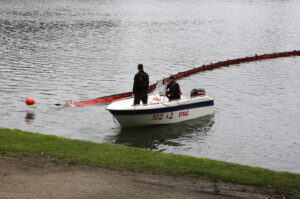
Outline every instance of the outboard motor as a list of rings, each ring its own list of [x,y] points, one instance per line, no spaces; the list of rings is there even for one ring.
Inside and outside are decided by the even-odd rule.
[[[206,93],[204,89],[192,89],[191,94],[190,96],[193,97],[199,96],[203,96],[207,94]]]

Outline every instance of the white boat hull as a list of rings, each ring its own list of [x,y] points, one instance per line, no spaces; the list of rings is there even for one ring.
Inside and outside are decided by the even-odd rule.
[[[124,127],[131,127],[153,125],[167,124],[176,123],[197,118],[200,117],[213,114],[213,99],[207,96],[198,97],[190,98],[186,98],[181,100],[169,102],[161,97],[157,96],[149,96],[149,102],[147,106],[139,105],[141,106],[132,106],[133,102],[133,99],[127,99],[118,101],[111,104],[105,108],[112,113],[118,122]]]
[[[156,125],[165,124],[176,123],[180,122],[197,118],[202,116],[209,115],[213,114],[213,107],[211,106],[212,107],[199,108],[185,111],[179,111],[162,113],[152,114],[133,115],[127,116],[129,115],[115,115],[115,117],[120,124],[124,127],[144,126],[149,125]],[[181,112],[188,112],[188,116],[181,116]]]

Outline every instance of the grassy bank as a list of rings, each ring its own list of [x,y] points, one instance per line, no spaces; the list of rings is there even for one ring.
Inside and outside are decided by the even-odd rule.
[[[252,167],[212,160],[181,155],[168,154],[141,149],[137,148],[114,145],[67,139],[54,136],[44,135],[23,131],[0,128],[0,155],[7,156],[17,152],[24,156],[35,157],[40,157],[49,156],[53,158],[63,159],[65,161],[76,163],[85,163],[89,165],[95,165],[101,167],[107,167],[112,169],[121,170],[125,169],[131,171],[155,173],[156,174],[161,173],[173,175],[187,175],[195,177],[203,177],[215,180],[219,180],[241,184],[256,185],[283,191],[300,190],[300,175],[283,172],[277,172],[265,169]]]

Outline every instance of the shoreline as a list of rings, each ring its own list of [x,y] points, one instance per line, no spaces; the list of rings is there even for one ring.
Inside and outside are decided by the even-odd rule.
[[[213,190],[210,194],[221,195],[225,190],[220,187],[230,187],[240,193],[248,194],[248,190],[253,190],[258,193],[262,192],[268,196],[285,197],[300,197],[300,174],[273,171],[266,169],[241,165],[225,162],[181,155],[169,154],[131,147],[127,147],[118,145],[114,145],[77,140],[73,140],[50,135],[42,135],[25,131],[0,128],[0,152],[1,162],[10,157],[15,158],[15,165],[26,165],[22,160],[28,160],[37,164],[57,164],[58,168],[63,165],[74,167],[80,170],[81,167],[86,167],[94,169],[98,169],[118,173],[126,172],[131,174],[140,175],[145,175],[146,180],[149,176],[155,176],[164,181],[165,178],[180,179],[190,179],[188,184],[192,182],[199,183],[198,189],[202,184],[209,183]],[[28,166],[27,169],[31,170],[35,168]],[[193,187],[191,184],[185,186]],[[142,176],[140,180],[145,180]],[[55,172],[51,175],[57,175]],[[57,168],[53,166],[50,168]]]

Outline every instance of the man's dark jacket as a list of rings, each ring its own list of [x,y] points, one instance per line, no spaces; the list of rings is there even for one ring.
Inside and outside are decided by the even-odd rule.
[[[143,95],[147,95],[149,84],[149,77],[147,73],[143,71],[139,71],[135,76],[134,78],[133,91],[134,94]]]
[[[174,81],[172,82],[169,84],[168,83],[167,90],[166,94],[170,101],[171,100],[180,99],[181,91],[178,83]]]

